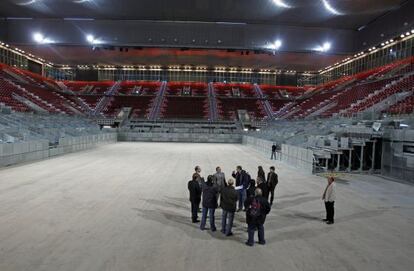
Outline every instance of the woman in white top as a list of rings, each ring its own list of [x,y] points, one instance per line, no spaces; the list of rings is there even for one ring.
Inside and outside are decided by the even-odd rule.
[[[335,185],[334,180],[335,182],[334,177],[328,177],[328,183],[324,191],[322,198],[323,199],[325,203],[326,213],[326,219],[322,219],[328,224],[334,224],[334,205],[336,197]]]

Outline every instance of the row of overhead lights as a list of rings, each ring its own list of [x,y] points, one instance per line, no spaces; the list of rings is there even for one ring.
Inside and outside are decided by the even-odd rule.
[[[120,66],[108,65],[77,65],[76,68],[81,69],[116,69],[118,68],[136,70],[162,70],[162,66],[158,65],[145,66],[143,65],[138,66],[126,65]],[[188,71],[200,71],[207,72],[208,68],[205,66],[198,66],[194,67],[192,66],[168,66],[167,70]],[[214,70],[216,72],[235,72],[248,73],[252,73],[255,71],[250,68],[245,68],[229,67],[231,68],[223,67],[215,67]],[[260,69],[258,73],[279,73],[277,74],[286,73],[298,73],[294,70],[278,70],[264,69]],[[60,65],[59,69],[70,69],[75,68],[68,65]],[[313,72],[303,72],[309,74]],[[49,62],[52,66],[54,64]]]
[[[405,36],[409,36],[413,34],[414,34],[414,29],[412,29],[411,32],[402,33],[400,36],[402,38],[407,37]]]
[[[388,47],[394,44],[395,40],[396,39],[389,39],[379,44],[381,45],[371,47],[366,50],[367,51],[362,51],[358,53],[353,55],[353,58],[349,57],[341,61],[329,66],[324,68],[324,69],[317,71],[322,74],[333,69],[352,62],[355,60],[360,58],[366,55],[366,54],[370,54],[376,52],[381,49]],[[410,32],[406,32],[401,34],[399,37],[402,39],[413,36],[414,34],[414,30],[413,28]]]
[[[45,59],[38,57],[37,57],[30,53],[25,52],[25,51],[18,48],[17,47],[13,48],[8,44],[0,41],[0,47],[2,47],[6,49],[7,50],[9,50],[14,53],[25,56],[28,58],[29,58],[34,61],[38,61],[42,63],[42,64],[44,63],[47,65],[54,65],[52,64],[54,63],[50,64],[52,62],[46,63]]]
[[[36,31],[33,35],[33,40],[38,43],[43,44],[54,43],[54,40],[51,39],[46,37],[41,33]],[[86,34],[85,38],[87,42],[93,45],[96,45],[104,43],[101,39],[97,38],[92,34]],[[276,51],[280,49],[282,45],[282,41],[279,39],[265,46],[265,47],[270,50]],[[331,43],[330,42],[326,42],[321,45],[313,49],[316,51],[325,52],[329,51],[331,47]]]
[[[325,42],[321,45],[317,46],[313,49],[314,51],[323,52],[327,52],[331,49],[332,45],[330,42]],[[280,49],[282,45],[282,41],[279,39],[272,43],[268,43],[265,47],[270,50],[276,51]]]

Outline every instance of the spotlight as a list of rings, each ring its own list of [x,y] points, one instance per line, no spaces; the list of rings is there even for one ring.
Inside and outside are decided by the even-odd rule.
[[[282,44],[281,40],[276,40],[274,46],[275,44],[276,49],[279,49],[280,48]]]
[[[335,15],[343,15],[343,13],[342,13],[333,7],[328,1],[329,0],[322,0],[324,6],[326,10],[327,10],[331,13]]]
[[[268,45],[267,44],[267,48],[273,50],[277,50],[281,47],[282,43],[281,40],[276,40],[275,42]]]
[[[95,39],[93,35],[90,34],[86,36],[86,40],[90,43],[94,43]]]
[[[285,1],[282,0],[273,0],[274,3],[278,6],[284,8],[291,8],[291,6],[283,2]]]
[[[326,51],[330,50],[331,46],[331,43],[327,42],[326,41],[323,45],[323,51]]]
[[[406,36],[403,34],[402,33],[400,37],[403,38]]]
[[[43,34],[37,32],[33,34],[33,38],[35,42],[39,43],[43,43],[44,42],[44,38]]]

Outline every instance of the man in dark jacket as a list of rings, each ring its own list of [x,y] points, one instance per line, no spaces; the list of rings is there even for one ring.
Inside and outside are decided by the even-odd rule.
[[[257,178],[257,188],[260,188],[262,191],[262,196],[267,199],[268,199],[269,193],[269,189],[268,185],[265,181],[260,178]]]
[[[207,213],[208,213],[210,222],[210,228],[212,232],[216,231],[215,220],[215,215],[214,217],[215,210],[217,207],[217,200],[218,190],[216,186],[213,186],[213,176],[209,175],[207,179],[207,182],[203,183],[202,188],[202,195],[203,193],[202,202],[202,217],[200,225],[200,229],[204,231],[207,217]]]
[[[270,199],[270,205],[272,205],[273,204],[275,189],[278,183],[278,176],[275,172],[275,167],[273,166],[270,167],[270,171],[268,174],[267,179],[267,183],[269,187],[269,191],[271,196]]]
[[[274,157],[275,161],[277,158],[276,153],[277,147],[274,143],[271,148],[272,153],[271,154],[271,159],[272,161]]]
[[[198,218],[198,214],[199,206],[201,201],[201,197],[202,191],[197,179],[200,176],[195,173],[194,173],[191,180],[188,183],[188,188],[190,196],[189,199],[191,203],[192,222],[195,223],[199,222]]]
[[[237,166],[235,171],[233,171],[232,175],[236,180],[236,187],[241,188],[237,190],[239,194],[238,199],[238,210],[236,211],[241,211],[243,207],[244,202],[246,199],[246,190],[248,187],[250,182],[250,178],[248,174],[245,170],[243,170],[241,166]]]
[[[260,188],[257,188],[255,192],[255,197],[249,198],[245,201],[246,215],[246,222],[248,225],[248,239],[245,244],[249,246],[254,246],[254,234],[255,230],[258,230],[258,234],[259,244],[265,245],[264,230],[264,226],[263,226],[265,222],[266,216],[270,211],[270,206],[266,198],[262,197],[262,192]]]
[[[227,183],[227,186],[223,187],[221,191],[221,198],[220,205],[222,209],[222,225],[221,232],[227,236],[229,236],[233,235],[232,230],[233,223],[235,211],[236,211],[236,207],[238,196],[238,194],[234,187],[234,181],[233,179],[229,179]]]

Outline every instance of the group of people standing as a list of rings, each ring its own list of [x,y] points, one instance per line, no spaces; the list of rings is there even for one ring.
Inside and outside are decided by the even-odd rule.
[[[216,167],[216,173],[208,176],[206,182],[201,175],[201,166],[196,166],[192,179],[188,183],[188,188],[190,196],[192,219],[192,223],[199,223],[198,216],[200,203],[202,203],[200,229],[205,230],[207,216],[209,217],[210,227],[210,231],[216,231],[215,218],[215,211],[219,205],[222,209],[222,219],[221,232],[227,236],[233,235],[232,230],[235,212],[246,211],[246,221],[248,225],[248,238],[246,245],[253,246],[254,242],[254,231],[258,231],[259,244],[265,244],[264,233],[264,222],[274,200],[275,189],[278,183],[278,177],[273,166],[271,167],[267,177],[262,167],[258,166],[258,172],[256,180],[251,178],[250,174],[243,170],[241,166],[237,166],[235,171],[232,172],[232,177],[226,181],[225,175],[222,171],[220,167]]]
[[[264,227],[266,216],[269,213],[274,200],[275,190],[278,183],[278,176],[275,171],[275,167],[271,166],[267,177],[262,167],[259,166],[256,180],[252,179],[250,175],[238,165],[232,173],[232,177],[226,181],[225,175],[222,171],[220,167],[216,167],[216,173],[208,176],[206,182],[201,175],[201,166],[196,166],[192,179],[188,183],[188,188],[190,196],[192,220],[193,223],[199,223],[198,216],[200,209],[200,203],[202,203],[200,229],[205,230],[207,216],[209,217],[210,227],[210,231],[216,231],[215,218],[215,211],[219,205],[222,209],[222,215],[221,232],[227,236],[233,236],[232,229],[235,212],[245,211],[248,235],[248,239],[245,244],[252,247],[254,243],[254,234],[257,229],[258,232],[258,243],[263,245],[265,244]],[[329,225],[334,223],[334,205],[336,197],[335,183],[334,177],[328,177],[328,182],[322,196],[326,210],[326,218],[322,220]]]

